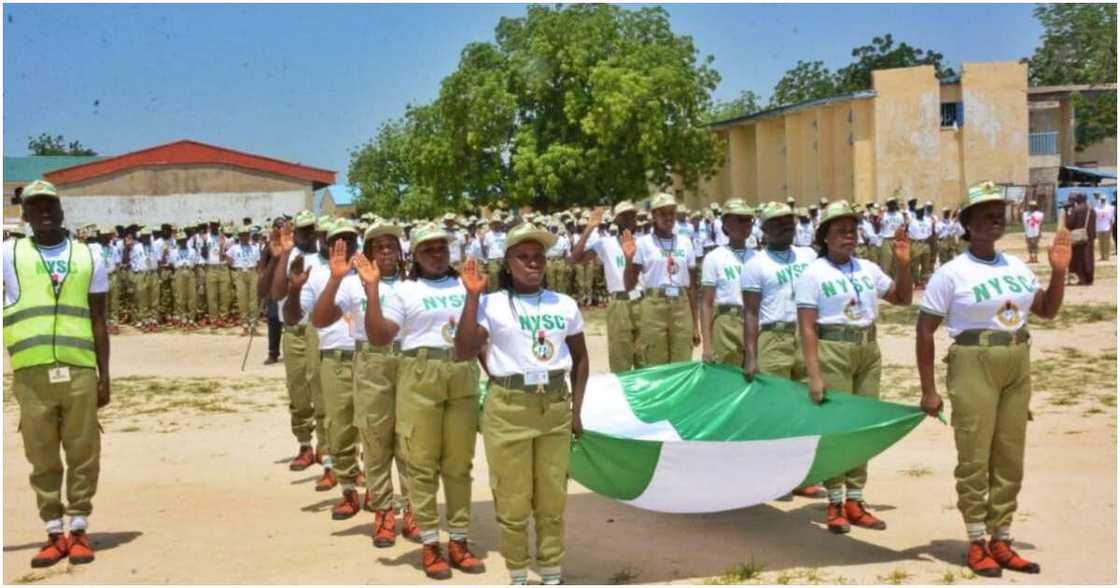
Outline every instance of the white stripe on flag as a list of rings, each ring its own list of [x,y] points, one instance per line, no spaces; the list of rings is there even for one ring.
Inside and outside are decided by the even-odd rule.
[[[667,441],[680,441],[681,438],[669,421],[659,421],[651,423],[642,422],[636,416],[630,406],[618,377],[613,374],[601,374],[589,378],[581,414],[583,427],[587,430],[629,439]]]
[[[721,442],[699,441],[664,442],[653,477],[643,493],[628,503],[641,508],[660,512],[681,513],[717,512],[741,508],[772,500],[789,492],[802,482],[813,463],[819,436],[808,436],[773,440]]]

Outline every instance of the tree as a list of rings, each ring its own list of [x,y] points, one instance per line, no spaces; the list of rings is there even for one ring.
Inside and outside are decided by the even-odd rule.
[[[1115,4],[1046,4],[1035,7],[1034,14],[1043,26],[1042,44],[1028,61],[1030,84],[1035,85],[1073,85],[1115,83],[1117,63],[1117,16]],[[1078,150],[1117,133],[1116,118],[1116,92],[1103,92],[1091,95],[1077,94],[1073,97],[1078,124],[1076,135]]]
[[[701,60],[691,38],[672,33],[667,12],[660,8],[624,9],[610,5],[581,4],[568,6],[530,6],[523,18],[502,18],[496,27],[494,43],[471,43],[462,50],[457,70],[442,80],[439,96],[429,105],[411,109],[392,133],[382,134],[357,150],[352,158],[350,176],[372,199],[402,199],[409,193],[440,206],[476,207],[501,201],[513,206],[528,205],[545,210],[575,204],[609,203],[625,197],[644,197],[652,185],[668,185],[675,174],[693,188],[702,176],[714,174],[720,155],[716,138],[703,126],[719,76],[711,65],[712,57]],[[399,162],[405,176],[387,178],[370,163],[386,157]]]
[[[869,45],[858,47],[852,50],[853,63],[838,70],[835,75],[835,83],[839,93],[847,93],[870,89],[872,85],[872,71],[886,69],[930,65],[935,66],[937,78],[944,80],[956,76],[955,70],[942,66],[943,55],[936,51],[918,49],[903,42],[896,46],[891,33],[880,37],[874,37]]]
[[[62,135],[51,136],[47,133],[42,133],[37,137],[28,137],[28,143],[27,147],[31,154],[37,156],[59,155],[82,156],[93,156],[98,154],[93,149],[87,148],[81,145],[79,141],[72,141],[68,145]]]
[[[746,116],[763,110],[760,96],[749,90],[744,90],[734,99],[715,103],[706,115],[705,120],[710,123]]]
[[[796,66],[785,73],[775,86],[770,102],[771,107],[783,106],[832,96],[838,93],[833,75],[824,65],[822,61],[804,62],[799,60]]]

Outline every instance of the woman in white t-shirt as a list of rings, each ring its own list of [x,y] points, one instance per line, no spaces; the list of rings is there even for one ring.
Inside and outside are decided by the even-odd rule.
[[[421,564],[428,578],[446,579],[451,576],[450,566],[474,575],[485,571],[485,565],[469,550],[468,533],[471,520],[471,474],[478,424],[479,367],[473,357],[460,359],[455,356],[454,337],[467,292],[450,264],[450,235],[434,223],[428,223],[411,230],[413,262],[407,281],[399,282],[381,304],[380,297],[370,299],[364,323],[370,345],[385,346],[399,339],[402,356],[398,365],[396,430],[408,469],[409,496],[423,544]],[[449,540],[447,559],[441,551],[436,493],[441,482],[444,488]]]
[[[743,364],[743,300],[741,286],[741,277],[744,265],[754,254],[754,250],[747,247],[747,237],[751,234],[754,212],[742,199],[736,198],[724,203],[721,229],[730,241],[725,245],[720,245],[704,256],[700,278],[701,290],[701,322],[703,361],[708,362],[719,362],[739,367]]]
[[[514,584],[525,584],[530,563],[528,525],[532,513],[537,535],[537,561],[544,585],[560,584],[564,551],[563,522],[572,434],[581,434],[579,413],[589,370],[581,313],[573,298],[545,288],[546,250],[555,243],[555,235],[526,223],[509,230],[497,291],[483,297],[487,281],[474,258],[468,260],[462,277],[468,293],[456,339],[456,348],[460,357],[481,357],[490,377],[481,426],[489,467],[497,521],[500,528],[499,545]]]
[[[366,489],[364,507],[374,512],[373,543],[376,547],[392,547],[396,538],[396,520],[393,502],[394,491],[391,477],[392,461],[396,458],[401,496],[406,499],[408,495],[404,464],[395,431],[397,382],[399,347],[395,341],[388,345],[373,346],[367,334],[368,312],[381,314],[380,302],[392,293],[404,273],[399,240],[402,231],[398,225],[378,221],[364,232],[363,252],[347,259],[345,242],[337,241],[330,257],[331,274],[316,302],[311,319],[314,325],[330,325],[344,316],[350,317],[350,331],[355,343],[352,395],[344,417],[354,424],[363,445]],[[413,541],[420,540],[420,532],[414,521],[411,505],[406,502],[403,510],[402,535]]]
[[[825,388],[878,399],[881,373],[881,354],[876,338],[875,322],[880,298],[892,304],[909,305],[913,296],[909,270],[909,240],[904,226],[897,229],[893,241],[893,252],[898,279],[893,282],[875,262],[853,256],[857,238],[858,217],[847,202],[843,200],[829,204],[824,210],[814,239],[821,255],[811,263],[794,285],[794,295],[798,310],[798,322],[811,399],[816,404],[823,400]],[[828,529],[834,533],[847,533],[852,525],[875,529],[886,529],[886,524],[866,510],[862,492],[867,480],[867,468],[864,464],[825,482],[829,501],[826,518]]]
[[[978,575],[992,577],[1001,576],[1001,568],[1038,574],[1039,565],[1021,558],[1010,546],[1010,528],[1022,482],[1025,440],[1031,394],[1028,319],[1031,312],[1047,320],[1056,316],[1062,303],[1065,277],[1071,260],[1070,233],[1065,229],[1058,230],[1048,256],[1052,271],[1048,287],[1042,290],[1034,273],[1020,260],[995,249],[1006,228],[1005,199],[1002,189],[991,182],[982,182],[969,188],[959,214],[968,251],[940,267],[932,277],[922,299],[917,327],[917,360],[922,389],[921,408],[933,417],[941,411],[942,399],[936,391],[934,373],[934,333],[944,320],[954,341],[948,351],[947,381],[958,460],[955,472],[958,503],[969,539],[968,566]],[[991,542],[983,541],[986,534],[991,533]]]

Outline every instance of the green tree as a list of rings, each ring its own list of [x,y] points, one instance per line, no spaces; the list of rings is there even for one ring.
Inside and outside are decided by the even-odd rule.
[[[1030,84],[1039,86],[1054,85],[1115,83],[1117,63],[1117,13],[1115,4],[1043,4],[1035,8],[1034,15],[1043,26],[1042,44],[1028,61]],[[1117,99],[1115,91],[1091,94],[1078,94],[1073,97],[1078,124],[1076,135],[1078,150],[1117,133],[1116,119]]]
[[[42,133],[37,137],[28,137],[27,149],[32,155],[39,156],[59,155],[82,156],[93,156],[98,154],[93,149],[87,148],[81,145],[80,141],[72,141],[67,143],[62,135],[58,135],[52,136],[47,133]]]
[[[853,49],[851,54],[854,60],[851,64],[838,70],[835,75],[836,88],[840,94],[870,89],[872,85],[872,72],[876,70],[929,65],[934,66],[938,79],[947,79],[956,75],[952,68],[944,67],[942,63],[944,56],[939,52],[915,48],[904,42],[896,46],[891,33],[880,37],[874,37],[870,44]]]
[[[736,118],[753,114],[762,110],[762,99],[752,91],[744,90],[734,99],[716,102],[705,116],[705,120],[710,123]]]
[[[803,62],[799,60],[796,66],[785,73],[775,86],[770,102],[771,107],[783,106],[832,96],[838,93],[833,75],[822,61]]]

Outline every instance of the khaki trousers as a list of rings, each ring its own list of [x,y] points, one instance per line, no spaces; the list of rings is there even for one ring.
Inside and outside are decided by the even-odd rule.
[[[606,317],[607,325],[608,353],[609,367],[611,372],[618,373],[642,367],[643,363],[638,352],[639,345],[640,319],[640,301],[611,299],[608,304]]]
[[[258,300],[257,283],[258,275],[255,269],[232,270],[232,276],[235,288],[238,308],[242,324],[248,326],[258,315]]]
[[[481,427],[490,473],[490,480],[499,532],[499,548],[509,570],[525,570],[530,564],[528,528],[531,516],[535,524],[537,561],[541,568],[559,567],[565,554],[564,539],[564,515],[570,455],[572,414],[567,384],[551,382],[550,390],[537,394],[518,389],[508,389],[490,382],[481,421]]]
[[[230,271],[228,266],[220,265],[207,265],[206,272],[205,286],[208,316],[211,321],[223,318],[226,314],[230,300],[229,279]]]
[[[759,332],[757,348],[759,371],[764,374],[780,377],[796,381],[802,381],[807,377],[798,337],[792,332],[773,330]]]
[[[405,465],[396,428],[396,404],[399,356],[366,348],[354,354],[354,422],[359,432],[365,454],[365,473],[367,490],[372,497],[372,508],[378,510],[393,507],[394,491],[391,472],[393,461],[396,461],[401,499],[408,501],[408,488]]]
[[[743,320],[741,312],[723,312],[717,314],[713,319],[711,330],[713,339],[712,346],[715,362],[741,367],[744,360],[743,333]]]
[[[185,267],[175,269],[173,280],[174,316],[180,320],[186,322],[192,321],[196,318],[198,302],[195,268]]]
[[[1107,232],[1098,232],[1097,239],[1097,244],[1100,251],[1102,261],[1107,261],[1109,260],[1111,245],[1111,233],[1106,231]]]
[[[314,431],[316,452],[325,456],[328,447],[326,414],[322,399],[322,392],[319,374],[318,343],[317,331],[308,325],[301,334],[296,327],[285,327],[281,340],[283,357],[290,403],[289,408],[292,433],[301,445],[311,445]]]
[[[948,354],[947,384],[952,410],[952,422],[959,461],[954,471],[959,509],[966,523],[986,523],[989,532],[1010,525],[1017,508],[1017,498],[1022,485],[1028,412],[1031,393],[1029,343],[1021,343],[1016,345],[987,347],[951,345]]]
[[[647,291],[640,303],[640,353],[644,366],[653,366],[677,362],[689,361],[692,356],[692,343],[693,327],[689,299],[684,288],[681,288],[678,296],[670,298],[659,295],[652,295]]]
[[[479,367],[476,361],[457,362],[427,358],[426,350],[420,349],[416,357],[402,356],[398,367],[397,432],[400,437],[408,472],[409,494],[416,523],[424,533],[438,532],[439,524],[436,496],[441,480],[444,488],[448,528],[450,532],[466,533],[470,524],[471,500],[471,473],[479,418],[478,397]]]
[[[885,274],[895,280],[894,271],[895,266],[894,259],[894,254],[893,252],[894,238],[883,239],[878,251],[878,263]]]
[[[119,269],[109,274],[108,311],[109,315],[108,318],[110,322],[115,323],[119,321],[121,310],[121,293],[125,286],[125,270]]]
[[[95,369],[70,366],[70,382],[50,384],[47,372],[55,365],[39,365],[16,370],[13,374],[13,394],[19,406],[20,414],[19,427],[26,457],[32,468],[30,483],[35,493],[40,517],[44,522],[60,518],[65,514],[87,516],[92,512],[92,500],[96,492],[100,467],[100,429],[97,417],[97,375]],[[62,503],[61,491],[64,475],[66,483],[66,507]],[[60,447],[65,458],[65,467],[60,456]]]
[[[332,467],[339,482],[343,484],[353,484],[359,472],[358,454],[359,432],[355,425],[353,359],[341,357],[335,350],[322,350],[319,369],[322,403],[326,414],[328,447],[332,460]]]
[[[492,293],[498,291],[498,277],[501,267],[502,262],[499,260],[491,260],[486,262],[487,284],[487,292]]]
[[[136,301],[136,322],[153,322],[156,318],[156,310],[159,300],[159,282],[155,272],[147,271],[145,272],[134,272],[130,274]]]
[[[880,394],[881,364],[881,355],[877,342],[857,343],[827,340],[818,340],[818,358],[822,375],[827,389],[834,389],[855,395],[878,399]],[[825,487],[831,491],[844,487],[850,490],[860,490],[865,487],[867,479],[867,466],[864,464],[825,482]]]
[[[929,244],[925,242],[911,241],[911,262],[910,269],[912,284],[916,284],[925,280],[932,274],[932,268]]]
[[[547,277],[549,288],[559,293],[569,294],[570,265],[562,258],[548,260],[547,265]]]

